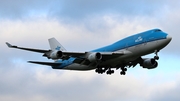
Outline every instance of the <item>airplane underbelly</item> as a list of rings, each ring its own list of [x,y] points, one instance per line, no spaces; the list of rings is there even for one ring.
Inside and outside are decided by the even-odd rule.
[[[91,66],[83,65],[75,63],[74,63],[70,65],[65,67],[65,68],[62,69],[73,70],[82,70],[82,71],[95,69],[95,67]]]

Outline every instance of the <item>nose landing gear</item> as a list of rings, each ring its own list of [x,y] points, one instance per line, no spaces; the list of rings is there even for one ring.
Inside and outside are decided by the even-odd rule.
[[[159,58],[158,54],[159,50],[155,50],[155,55],[157,56],[154,56],[154,58],[155,60],[159,60]]]

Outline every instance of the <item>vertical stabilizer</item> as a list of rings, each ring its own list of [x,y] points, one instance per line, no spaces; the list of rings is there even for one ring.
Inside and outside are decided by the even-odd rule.
[[[66,51],[66,50],[55,38],[51,38],[49,39],[48,39],[51,50],[55,50]]]

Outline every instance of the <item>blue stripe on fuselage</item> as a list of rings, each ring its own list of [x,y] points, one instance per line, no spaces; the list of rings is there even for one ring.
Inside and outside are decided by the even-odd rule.
[[[134,35],[128,37],[119,41],[115,42],[115,43],[108,46],[103,47],[95,50],[90,51],[92,52],[111,52],[127,48],[127,47],[131,47],[134,46],[148,42],[154,41],[157,40],[165,39],[167,35],[167,34],[158,29],[154,29],[152,30],[151,30],[144,32]]]
[[[59,66],[55,66],[51,68],[58,69],[62,69],[67,66],[71,65],[76,58],[72,57],[71,56],[68,60],[64,60],[60,59],[55,62],[58,63],[63,63]]]

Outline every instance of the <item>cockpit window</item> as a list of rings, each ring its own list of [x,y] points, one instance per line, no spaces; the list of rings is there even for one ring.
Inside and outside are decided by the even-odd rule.
[[[159,29],[157,29],[153,32],[160,32],[162,30]]]

